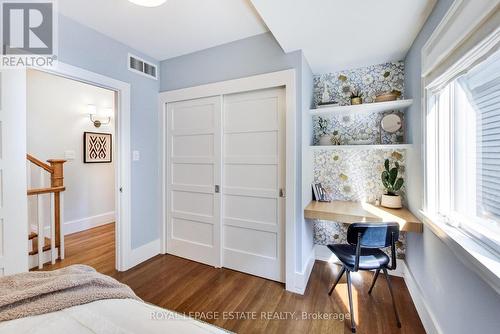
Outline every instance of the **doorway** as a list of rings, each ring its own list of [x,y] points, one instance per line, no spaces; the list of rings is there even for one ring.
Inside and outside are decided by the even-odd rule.
[[[115,171],[116,123],[116,91],[33,69],[27,69],[27,152],[29,156],[27,166],[27,185],[32,194],[28,198],[28,225],[30,244],[30,268],[37,266],[40,253],[44,263],[49,256],[50,250],[39,253],[38,242],[44,251],[54,237],[59,248],[60,259],[64,261],[64,246],[63,237],[105,225],[113,227],[116,221],[115,206]],[[51,193],[34,193],[34,190],[54,187],[54,175],[39,166],[46,161],[53,165],[55,160],[60,163],[61,172],[57,179],[58,186],[65,187],[63,191],[54,195],[64,197],[64,207],[58,208],[51,207]],[[56,214],[55,231],[51,231],[51,218]],[[104,246],[96,244],[96,248]],[[71,257],[75,254],[65,254]]]

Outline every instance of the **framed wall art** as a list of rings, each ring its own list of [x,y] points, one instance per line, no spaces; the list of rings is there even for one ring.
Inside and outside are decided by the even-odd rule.
[[[84,163],[112,163],[112,134],[104,133],[84,132]]]

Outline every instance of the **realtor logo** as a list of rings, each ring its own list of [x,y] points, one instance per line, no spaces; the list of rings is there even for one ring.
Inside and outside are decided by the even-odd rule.
[[[0,0],[1,5],[2,31],[1,35],[2,41],[2,59],[1,63],[2,67],[9,67],[40,66],[44,67],[53,66],[56,42],[55,38],[56,26],[56,12],[54,8],[55,4],[53,0],[40,0],[26,1]]]

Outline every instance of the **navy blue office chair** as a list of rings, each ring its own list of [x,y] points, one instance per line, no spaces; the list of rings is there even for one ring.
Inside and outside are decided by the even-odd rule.
[[[345,272],[347,279],[349,302],[351,321],[351,329],[354,334],[356,330],[354,319],[350,273],[360,270],[375,270],[375,272],[371,286],[368,292],[370,295],[381,270],[386,278],[391,296],[398,327],[402,327],[396,305],[391,283],[387,270],[392,270],[396,269],[396,253],[395,244],[399,237],[399,225],[396,223],[355,223],[348,226],[347,237],[348,244],[334,244],[326,246],[338,257],[342,264],[341,270],[329,292],[330,296]],[[391,259],[379,248],[385,248],[391,246]]]

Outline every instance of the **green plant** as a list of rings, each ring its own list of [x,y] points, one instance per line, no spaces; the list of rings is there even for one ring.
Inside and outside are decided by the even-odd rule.
[[[388,195],[396,195],[398,191],[403,187],[404,181],[400,176],[398,179],[398,175],[400,167],[399,163],[397,161],[394,163],[394,167],[391,168],[389,159],[386,159],[384,165],[385,169],[382,173],[381,177],[383,185],[386,189]]]
[[[328,120],[320,116],[318,121],[320,133],[323,135],[327,135],[328,131]]]
[[[362,98],[364,94],[360,91],[356,89],[354,90],[352,90],[350,96],[351,99],[356,98]]]

